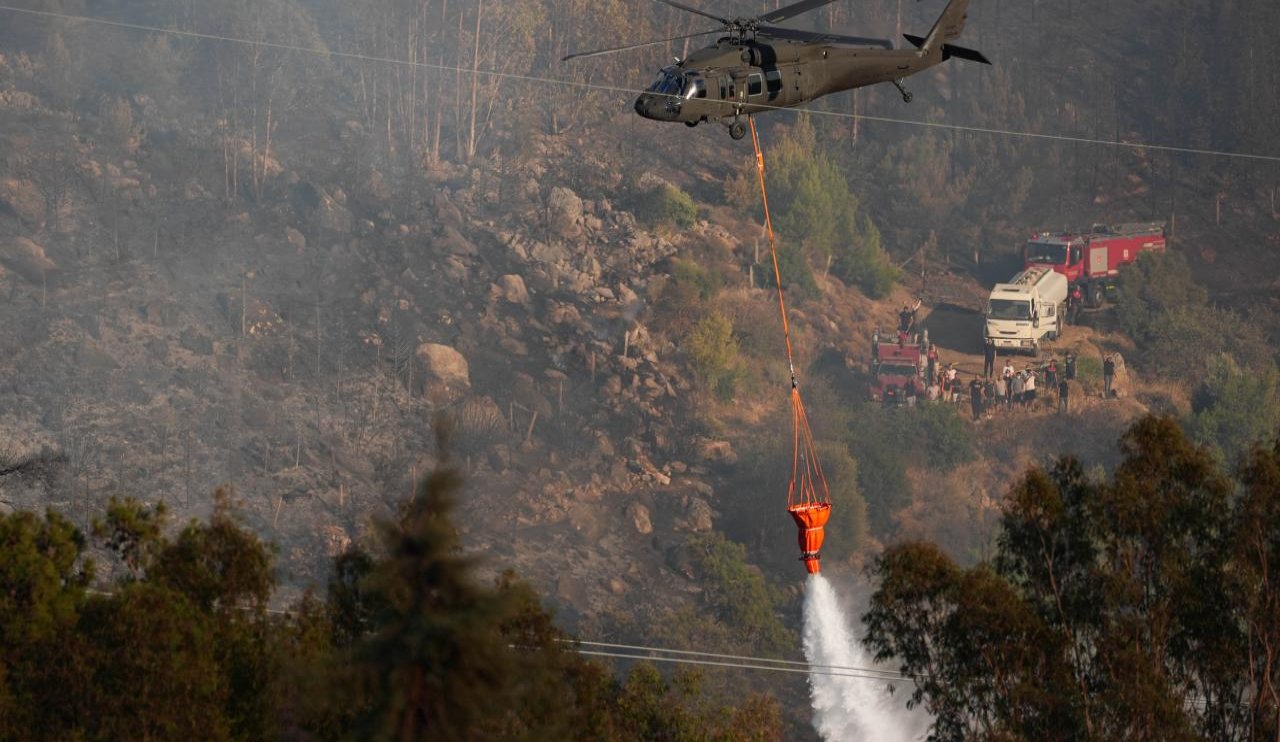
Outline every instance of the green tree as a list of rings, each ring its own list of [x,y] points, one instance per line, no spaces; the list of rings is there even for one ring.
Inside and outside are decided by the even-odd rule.
[[[859,219],[850,215],[846,230],[849,240],[848,249],[836,255],[833,268],[837,276],[849,283],[859,287],[869,298],[882,298],[888,295],[896,281],[901,278],[901,270],[895,265],[882,245],[881,233],[869,216]]]
[[[89,713],[79,721],[86,736],[97,739],[231,739],[231,728],[227,712],[229,684],[217,658],[214,618],[181,593],[153,583],[137,583],[121,587],[114,595],[92,599],[84,605],[80,618],[79,630],[90,648],[93,671],[80,688],[87,692]]]
[[[1188,429],[1196,440],[1216,448],[1229,463],[1244,455],[1255,442],[1267,439],[1280,429],[1280,374],[1273,368],[1258,372],[1240,368],[1231,356],[1222,354],[1209,360],[1206,377],[1193,396],[1191,413],[1187,422]]]
[[[1006,502],[995,561],[962,570],[931,544],[908,544],[889,548],[874,568],[881,581],[866,618],[870,643],[881,659],[898,658],[920,685],[912,700],[925,703],[936,716],[935,736],[983,739],[1245,738],[1275,715],[1272,709],[1248,703],[1254,683],[1271,668],[1250,659],[1250,648],[1262,645],[1245,626],[1274,631],[1276,621],[1255,611],[1273,595],[1257,567],[1269,558],[1278,525],[1259,518],[1270,513],[1272,495],[1262,495],[1243,509],[1231,498],[1235,487],[1206,449],[1193,445],[1173,419],[1148,417],[1136,422],[1120,441],[1124,458],[1109,482],[1089,478],[1074,459],[1064,458],[1048,471],[1033,467],[1013,489]],[[1258,495],[1274,480],[1266,454],[1259,452],[1242,478]]]
[[[766,176],[770,205],[777,231],[782,235],[779,266],[785,285],[798,285],[804,293],[817,294],[808,263],[810,259],[830,266],[841,279],[858,287],[870,297],[879,298],[886,295],[900,274],[882,247],[880,233],[870,216],[863,212],[860,201],[852,191],[836,160],[822,155],[817,143],[814,129],[806,117],[794,126],[787,128],[770,149]],[[726,197],[742,209],[760,209],[757,175],[754,161],[726,184]],[[769,284],[771,270],[765,270],[765,282]]]
[[[28,512],[0,515],[0,588],[0,636],[7,647],[19,646],[50,635],[60,626],[74,620],[77,605],[94,573],[93,564],[82,561],[81,556],[86,543],[82,534],[64,517],[50,510],[43,519]]]
[[[1280,442],[1255,447],[1240,472],[1241,497],[1234,515],[1232,547],[1239,588],[1239,613],[1245,626],[1248,687],[1256,689],[1249,701],[1249,715],[1256,739],[1273,739],[1280,734],[1280,574],[1276,571],[1280,563]]]
[[[719,398],[727,401],[733,397],[737,384],[743,375],[743,369],[739,357],[739,350],[732,323],[726,315],[716,309],[701,319],[692,330],[687,341],[689,355],[698,378]]]
[[[747,563],[745,547],[726,538],[718,532],[691,537],[687,544],[704,589],[703,599],[713,616],[733,629],[734,634],[760,650],[772,652],[782,651],[792,645],[793,638],[778,618],[776,612],[780,599],[761,573]]]
[[[370,636],[356,651],[367,680],[370,706],[361,723],[366,735],[377,739],[463,739],[496,709],[508,708],[515,699],[511,697],[514,657],[498,630],[515,609],[509,596],[485,589],[472,578],[472,563],[459,552],[456,532],[449,518],[459,480],[451,470],[438,470],[427,477],[396,521],[380,524],[381,543],[386,552],[369,573],[369,588],[379,607]]]
[[[1201,378],[1212,360],[1222,353],[1228,353],[1249,369],[1266,369],[1271,363],[1267,342],[1257,328],[1233,313],[1210,305],[1206,290],[1195,282],[1185,258],[1174,252],[1156,254],[1146,253],[1120,273],[1116,307],[1122,325],[1143,351],[1138,361],[1156,371],[1176,379],[1193,381]]]

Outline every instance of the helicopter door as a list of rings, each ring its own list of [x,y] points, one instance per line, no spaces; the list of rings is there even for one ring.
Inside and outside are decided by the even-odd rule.
[[[763,80],[763,76],[759,73],[753,73],[747,77],[747,94],[750,99],[762,95],[764,91]]]

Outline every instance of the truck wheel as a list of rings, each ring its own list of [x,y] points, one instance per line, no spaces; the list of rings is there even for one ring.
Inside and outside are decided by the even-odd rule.
[[[1102,307],[1105,301],[1105,288],[1100,284],[1096,284],[1089,289],[1089,299],[1093,308],[1097,308]]]

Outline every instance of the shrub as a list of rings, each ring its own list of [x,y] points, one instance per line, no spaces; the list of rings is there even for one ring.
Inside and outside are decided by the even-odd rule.
[[[716,617],[736,629],[737,634],[762,651],[783,651],[792,645],[793,638],[774,612],[780,600],[775,590],[767,584],[762,574],[747,563],[745,547],[726,538],[719,533],[691,536],[688,545],[704,590],[703,599]]]
[[[650,228],[667,227],[690,228],[695,224],[698,213],[697,206],[691,197],[680,189],[670,184],[664,184],[644,194],[640,199],[637,209],[637,214]]]
[[[676,337],[689,333],[697,321],[706,314],[708,303],[717,296],[724,283],[723,275],[702,266],[692,260],[681,259],[674,261],[671,276],[662,287],[654,310],[659,324]]]
[[[908,466],[925,466],[937,470],[946,470],[972,460],[975,454],[971,427],[967,425],[954,405],[937,404],[895,409],[866,402],[853,417],[857,422],[849,430],[849,451],[858,462],[859,483],[865,498],[872,531],[882,537],[889,532],[894,514],[910,502],[911,492],[905,476]]]
[[[708,301],[714,298],[722,288],[724,283],[723,275],[705,268],[692,260],[680,259],[673,262],[672,276],[674,283],[689,286],[701,300]]]
[[[738,356],[738,344],[733,335],[733,327],[731,321],[719,311],[715,311],[700,320],[690,334],[687,343],[694,370],[700,380],[722,400],[731,399],[743,372]]]
[[[1076,363],[1076,379],[1082,386],[1086,393],[1090,393],[1100,391],[1102,387],[1103,362],[1101,357],[1089,355],[1090,356],[1077,356]]]

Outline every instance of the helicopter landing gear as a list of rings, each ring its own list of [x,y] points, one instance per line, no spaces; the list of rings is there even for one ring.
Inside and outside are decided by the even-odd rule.
[[[905,103],[910,103],[913,99],[913,94],[907,90],[903,84],[902,80],[894,80],[893,83],[898,90],[900,92]]]
[[[746,126],[736,119],[729,127],[729,135],[734,140],[740,140],[746,136]]]

